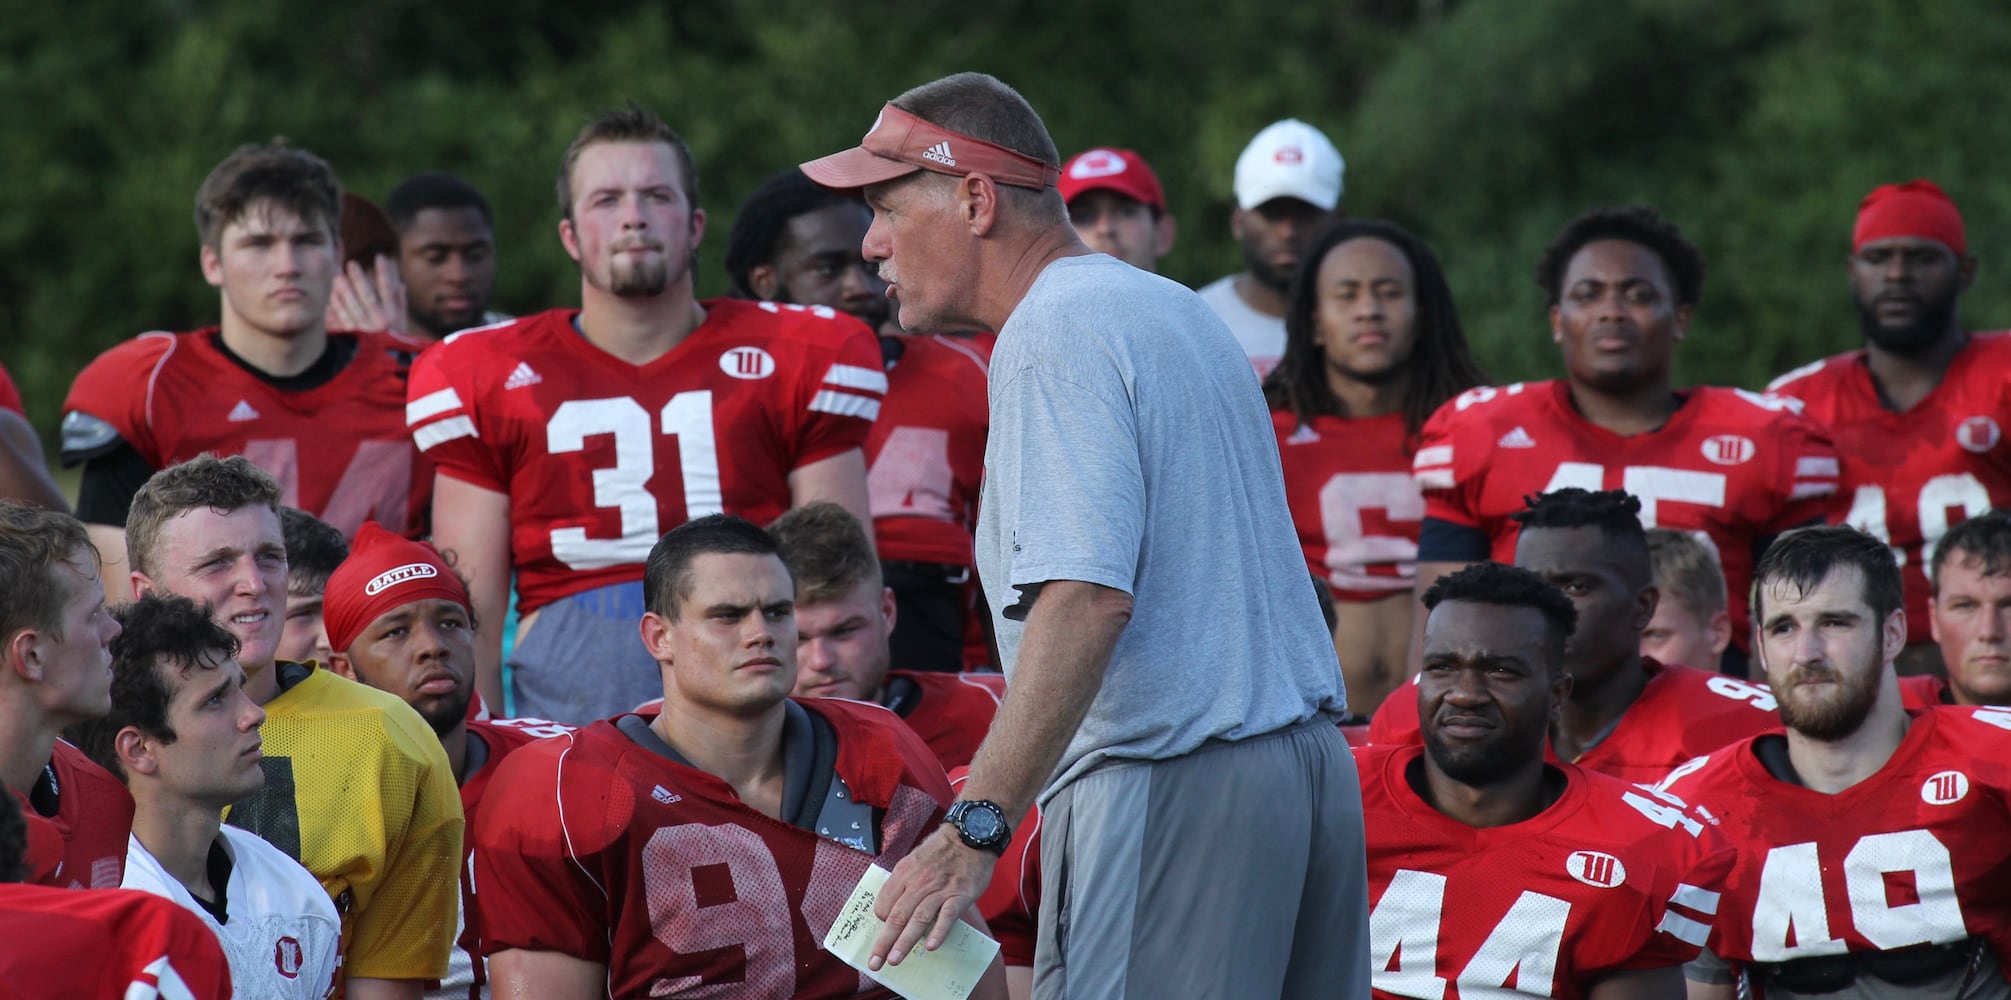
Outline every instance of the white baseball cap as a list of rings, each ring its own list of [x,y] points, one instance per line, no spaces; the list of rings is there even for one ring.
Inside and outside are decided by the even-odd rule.
[[[1250,210],[1277,197],[1293,197],[1330,212],[1338,205],[1343,189],[1344,161],[1339,151],[1320,130],[1298,119],[1286,119],[1267,126],[1247,145],[1235,162],[1234,192],[1241,209]]]

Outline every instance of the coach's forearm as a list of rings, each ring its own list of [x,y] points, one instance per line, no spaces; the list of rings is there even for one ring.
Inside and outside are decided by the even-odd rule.
[[[1025,814],[1053,772],[1099,691],[1118,638],[1131,618],[1132,597],[1122,591],[1079,581],[1054,581],[1043,585],[1028,614],[1010,685],[988,735],[975,758],[962,798],[996,801],[1013,820]]]

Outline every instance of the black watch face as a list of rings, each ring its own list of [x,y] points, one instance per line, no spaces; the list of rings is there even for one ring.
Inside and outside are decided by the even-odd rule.
[[[1001,833],[999,817],[992,809],[974,808],[966,811],[962,818],[964,830],[969,837],[978,841],[990,841]]]

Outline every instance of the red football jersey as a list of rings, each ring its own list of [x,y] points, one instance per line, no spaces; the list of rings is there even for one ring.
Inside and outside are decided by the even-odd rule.
[[[1571,762],[1579,767],[1631,782],[1658,780],[1680,763],[1754,735],[1780,728],[1775,698],[1766,685],[1680,665],[1666,665],[1644,656],[1641,662],[1650,679],[1634,703],[1628,707],[1606,737]],[[1371,719],[1371,744],[1421,744],[1415,681],[1406,689],[1411,696],[1388,698]]]
[[[866,444],[871,511],[878,552],[883,559],[974,566],[973,538],[989,424],[987,375],[995,336],[965,337],[923,335],[899,337],[903,350],[888,376],[886,398]]]
[[[895,670],[889,673],[889,682],[902,678],[916,685],[915,704],[902,713],[902,718],[936,756],[945,770],[968,765],[987,734],[1004,695],[1006,682],[1002,674],[915,672]]]
[[[306,391],[284,392],[246,371],[216,347],[213,328],[187,333],[150,332],[102,353],[76,377],[64,404],[65,414],[80,413],[107,423],[156,470],[210,451],[222,455],[243,454],[280,482],[283,503],[308,511],[351,536],[367,519],[407,534],[423,531],[432,481],[404,426],[407,371],[425,345],[394,334],[375,332],[333,333],[358,340],[355,358],[328,383]]]
[[[1412,589],[1419,534],[1426,503],[1411,473],[1412,451],[1402,415],[1352,419],[1324,415],[1302,424],[1286,409],[1271,414],[1279,445],[1288,504],[1311,575],[1327,582],[1336,601],[1371,601]]]
[[[1830,521],[1850,524],[1890,543],[1901,564],[1906,591],[1910,643],[1929,643],[1927,568],[1934,544],[1950,526],[1990,508],[2011,505],[2011,444],[2004,441],[2004,427],[2011,424],[2011,333],[1979,333],[1951,362],[1938,386],[1904,414],[1886,409],[1872,380],[1864,350],[1849,352],[1785,373],[1768,390],[1804,401],[1806,414],[1832,435],[1841,461],[1841,482],[1827,509]]]
[[[4,366],[0,366],[0,409],[6,409],[25,416],[25,405],[16,385]]]
[[[1491,540],[1493,560],[1512,564],[1519,525],[1509,517],[1525,508],[1525,496],[1568,487],[1624,490],[1640,499],[1642,525],[1699,532],[1715,549],[1726,574],[1736,644],[1746,649],[1746,603],[1757,540],[1819,519],[1837,486],[1837,456],[1823,430],[1798,414],[1800,402],[1736,389],[1705,387],[1689,390],[1682,405],[1661,429],[1633,436],[1620,436],[1580,416],[1571,401],[1567,382],[1555,381],[1472,389],[1443,406],[1427,424],[1412,468],[1426,499],[1426,517],[1480,529]]]
[[[1003,965],[1030,968],[1034,963],[1041,892],[1040,850],[1041,810],[1037,803],[1012,829],[1011,841],[994,866],[992,879],[976,904],[993,937],[999,942]],[[968,780],[969,767],[962,766],[950,771],[952,793],[961,794]]]
[[[1911,714],[1912,725],[1895,753],[1873,776],[1833,796],[1773,777],[1763,766],[1750,739],[1680,766],[1656,786],[1688,802],[1696,821],[1719,826],[1739,854],[1710,943],[1711,951],[1729,963],[1770,962],[1985,937],[2002,967],[2011,968],[2011,782],[2011,709],[1934,708]]]
[[[516,750],[536,740],[575,732],[575,727],[539,719],[483,719],[469,721],[468,732],[480,736],[487,748],[487,757],[480,768],[468,776],[460,791],[467,829],[472,830],[481,800],[502,760]],[[480,944],[481,939],[472,862],[473,840],[465,838],[460,880],[461,891],[460,928],[450,960],[448,975],[440,984],[459,993],[464,986],[471,1000],[478,1000],[487,994],[487,977]]]
[[[1698,823],[1682,824],[1680,807],[1619,781],[1569,765],[1554,765],[1566,775],[1566,789],[1556,802],[1528,821],[1496,828],[1474,828],[1438,812],[1412,789],[1404,770],[1424,753],[1421,747],[1375,747],[1356,751],[1367,835],[1372,985],[1377,998],[1494,997],[1512,993],[1546,997],[1584,997],[1598,980],[1614,973],[1679,965],[1695,957],[1709,935],[1732,852],[1719,836]]]
[[[765,525],[792,505],[788,478],[792,470],[863,446],[887,385],[877,341],[859,321],[831,310],[723,299],[706,301],[707,320],[665,355],[639,368],[591,346],[575,329],[576,310],[553,310],[501,325],[457,333],[428,352],[414,368],[407,413],[415,442],[445,475],[510,496],[512,555],[521,612],[528,613],[571,593],[642,579],[645,558],[662,533],[695,517],[727,511]]]
[[[1911,710],[1940,706],[1946,704],[1945,697],[1949,689],[1946,679],[1930,675],[1899,676],[1898,683],[1904,708]]]
[[[548,950],[607,965],[610,997],[635,998],[704,990],[774,998],[891,997],[890,993],[822,949],[821,941],[870,863],[890,869],[941,822],[951,797],[940,767],[915,735],[878,707],[834,699],[812,699],[798,703],[829,721],[838,740],[836,774],[859,800],[882,812],[878,857],[772,818],[745,805],[725,782],[638,746],[611,721],[525,747],[503,761],[475,827],[474,864],[484,951]]]
[[[217,936],[197,914],[168,899],[137,890],[111,889],[75,893],[40,886],[0,884],[0,938],[11,945],[0,949],[0,1000],[54,997],[123,998],[127,1000],[230,1000],[234,992],[228,963]]]
[[[62,859],[42,884],[65,888],[115,888],[121,884],[136,805],[123,783],[70,743],[58,739],[43,778],[56,795],[57,813],[47,817],[62,837]]]

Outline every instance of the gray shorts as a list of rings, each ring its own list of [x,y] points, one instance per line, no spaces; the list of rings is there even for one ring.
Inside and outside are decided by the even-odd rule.
[[[640,640],[639,623],[645,608],[640,581],[589,590],[557,600],[540,610],[533,628],[509,653],[511,692],[515,715],[581,725],[633,710],[639,703],[664,696],[659,668]]]
[[[1083,775],[1054,794],[1044,808],[1041,861],[1043,880],[1033,996],[1038,1000],[1138,997],[1365,999],[1369,996],[1367,885],[1361,800],[1355,764],[1333,722],[1318,719],[1233,743],[1212,742],[1187,755],[1167,760],[1113,763]]]

